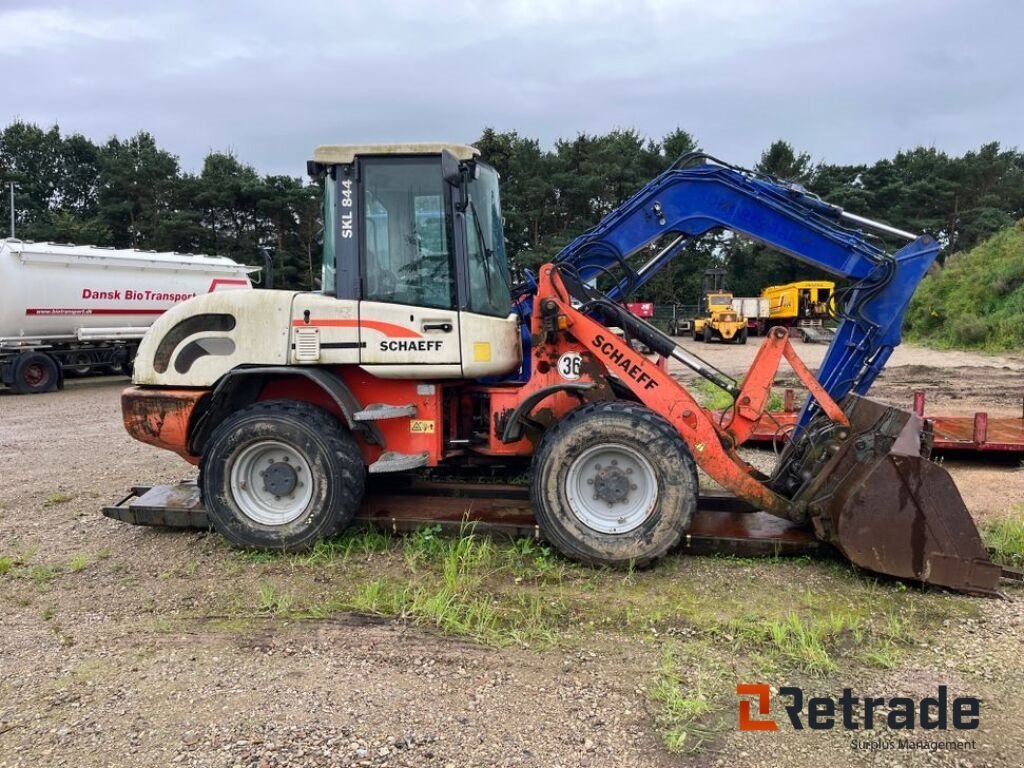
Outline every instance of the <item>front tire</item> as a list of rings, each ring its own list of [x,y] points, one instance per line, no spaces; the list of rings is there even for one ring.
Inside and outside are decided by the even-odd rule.
[[[42,352],[25,352],[17,357],[13,366],[13,378],[12,387],[17,394],[37,394],[55,391],[61,387],[61,372],[59,363],[52,357]]]
[[[736,339],[737,343],[742,345],[747,343],[748,335],[748,328],[743,328],[737,336]]]
[[[688,529],[697,505],[698,483],[695,463],[680,435],[665,419],[642,405],[619,401],[595,403],[572,411],[545,434],[534,457],[531,475],[531,498],[539,527],[546,540],[568,557],[590,564],[616,567],[647,566],[674,548]]]
[[[710,325],[705,325],[703,332],[703,341],[706,343],[710,343],[712,340],[714,335]]]
[[[329,412],[308,403],[282,400],[258,402],[226,418],[211,435],[201,463],[200,484],[206,509],[215,529],[235,546],[286,551],[305,551],[319,539],[335,536],[354,519],[364,496],[366,472],[357,442]]]

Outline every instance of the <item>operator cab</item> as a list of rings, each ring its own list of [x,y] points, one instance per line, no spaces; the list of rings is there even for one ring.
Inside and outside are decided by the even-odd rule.
[[[709,294],[707,298],[707,302],[711,311],[730,309],[732,306],[732,294],[726,294],[720,293],[718,294]]]
[[[434,378],[473,378],[514,373],[522,363],[518,318],[513,311],[510,279],[503,236],[498,173],[480,160],[476,148],[459,144],[391,144],[387,145],[331,145],[318,147],[307,167],[311,176],[324,178],[323,295],[358,303],[361,365],[379,377],[398,378],[422,375]]]

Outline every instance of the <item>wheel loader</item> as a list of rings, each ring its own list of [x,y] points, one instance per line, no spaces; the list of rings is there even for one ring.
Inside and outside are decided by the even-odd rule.
[[[710,342],[714,340],[746,344],[748,336],[747,319],[733,307],[733,293],[725,289],[724,282],[726,271],[720,268],[711,268],[704,271],[702,275],[702,287],[698,311],[693,324],[693,339],[697,341]]]
[[[322,291],[267,290],[203,295],[177,306],[155,321],[137,352],[133,386],[123,393],[124,425],[133,437],[176,453],[199,468],[198,492],[204,518],[235,546],[295,551],[340,532],[357,516],[370,479],[434,470],[488,471],[498,467],[529,468],[529,498],[538,532],[560,552],[585,563],[619,567],[650,564],[687,539],[699,509],[698,468],[750,509],[812,532],[862,569],[974,593],[995,593],[1000,577],[949,474],[929,459],[929,423],[906,411],[871,400],[866,394],[897,343],[907,302],[939,251],[937,241],[854,216],[793,185],[698,154],[684,156],[539,269],[513,282],[505,252],[498,175],[471,146],[455,144],[321,145],[307,169],[325,183]],[[741,385],[627,310],[624,301],[698,236],[729,229],[850,282],[835,339],[815,377],[800,360],[784,331],[768,336]],[[778,365],[785,359],[810,393],[796,428],[772,473],[763,474],[737,451],[760,421]],[[735,399],[726,416],[706,411],[664,365],[632,349],[634,339],[726,390]],[[879,236],[907,241],[892,253],[882,247]]]

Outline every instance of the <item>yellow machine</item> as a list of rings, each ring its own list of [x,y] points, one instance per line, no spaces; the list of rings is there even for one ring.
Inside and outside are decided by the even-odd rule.
[[[768,325],[773,326],[821,326],[830,315],[830,306],[834,297],[835,283],[830,281],[801,281],[792,283],[764,288],[761,297],[769,299],[769,316]]]
[[[693,322],[693,338],[698,341],[710,342],[715,339],[742,344],[746,344],[748,333],[746,318],[733,307],[733,292],[724,289],[725,270],[718,268],[705,270],[702,276],[702,290],[698,313]]]

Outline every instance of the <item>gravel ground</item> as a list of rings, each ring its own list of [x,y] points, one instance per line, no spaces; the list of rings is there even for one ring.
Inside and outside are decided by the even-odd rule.
[[[860,752],[842,732],[725,733],[709,753],[679,758],[664,751],[644,687],[661,660],[657,644],[633,635],[597,631],[550,650],[485,647],[391,621],[347,615],[317,621],[265,620],[242,631],[216,612],[220,595],[244,587],[249,576],[199,535],[132,528],[101,518],[98,510],[134,483],[168,482],[192,475],[192,469],[175,457],[129,440],[120,425],[120,379],[71,380],[65,393],[35,397],[0,396],[0,553],[24,564],[21,577],[0,576],[0,768],[11,766],[436,766],[905,765],[1018,766],[1024,749],[1021,652],[1024,648],[1024,613],[1019,600],[970,600],[971,609],[933,628],[895,669],[866,671],[850,683],[861,693],[929,695],[939,682],[983,698],[985,718],[971,753]],[[957,395],[942,401],[974,407],[1000,382],[1020,388],[1024,360],[952,354],[949,368],[917,370],[943,354],[901,349],[878,389],[902,402],[908,377]],[[995,467],[969,463],[951,468],[971,508],[978,516],[1006,514],[1024,499],[1024,473],[1019,464]],[[750,578],[782,581],[794,572],[766,562],[750,566]],[[809,679],[806,685],[839,694],[834,685]]]

